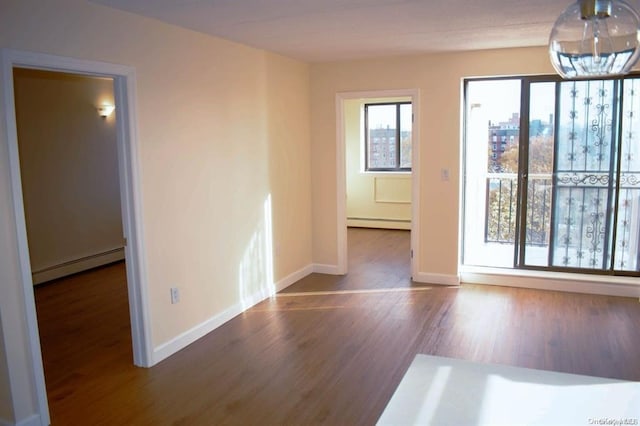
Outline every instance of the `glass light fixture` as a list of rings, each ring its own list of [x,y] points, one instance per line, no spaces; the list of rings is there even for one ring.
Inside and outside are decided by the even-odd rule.
[[[627,74],[636,63],[640,55],[640,45],[639,38],[640,18],[634,9],[622,0],[577,0],[562,13],[554,24],[549,41],[549,51],[552,65],[563,78],[588,78]]]

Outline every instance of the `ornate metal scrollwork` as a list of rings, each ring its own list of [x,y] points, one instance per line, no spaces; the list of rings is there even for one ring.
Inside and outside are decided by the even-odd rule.
[[[589,185],[608,186],[610,178],[608,174],[600,173],[599,174],[574,172],[572,173],[566,173],[556,177],[556,185],[572,185],[576,186],[585,185]]]

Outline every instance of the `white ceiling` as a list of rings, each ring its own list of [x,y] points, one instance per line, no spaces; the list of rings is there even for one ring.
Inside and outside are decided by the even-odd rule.
[[[557,17],[573,0],[302,0],[91,0],[92,2],[150,17],[172,24],[275,52],[305,61],[314,62],[421,53],[546,45],[551,27]]]

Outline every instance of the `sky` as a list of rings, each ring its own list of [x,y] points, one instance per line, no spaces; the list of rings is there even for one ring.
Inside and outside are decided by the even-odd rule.
[[[520,113],[520,80],[482,80],[469,82],[467,94],[468,100],[468,105],[480,104],[492,122],[506,122],[512,117],[513,113]],[[539,119],[545,122],[549,121],[549,115],[554,113],[555,93],[554,83],[533,83],[531,90],[530,116],[532,120]]]
[[[377,105],[375,106],[369,106],[368,110],[369,124],[370,128],[396,128],[396,105]],[[411,104],[401,105],[401,112],[400,117],[402,130],[411,130]]]

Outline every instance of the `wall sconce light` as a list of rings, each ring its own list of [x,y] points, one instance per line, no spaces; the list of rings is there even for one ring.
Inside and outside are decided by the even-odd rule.
[[[640,47],[639,36],[640,18],[634,9],[622,0],[574,0],[572,4],[559,16],[552,29],[549,40],[549,52],[552,65],[563,78],[587,78],[620,75],[628,73],[640,57]]]
[[[102,117],[105,118],[109,116],[114,111],[115,107],[116,106],[110,105],[108,105],[104,104],[106,105],[101,105],[97,107],[98,114]]]

